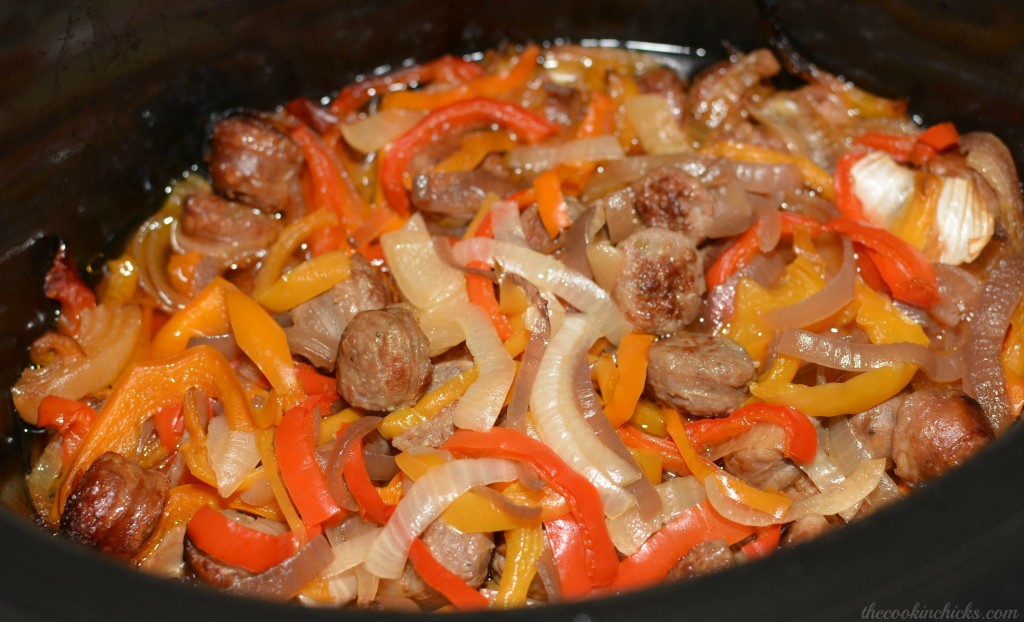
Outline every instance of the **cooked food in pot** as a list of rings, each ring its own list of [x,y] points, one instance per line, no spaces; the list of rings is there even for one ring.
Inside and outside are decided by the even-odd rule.
[[[236,112],[215,121],[203,171],[181,177],[92,290],[80,278],[67,248],[55,256],[44,287],[61,308],[55,324],[31,348],[32,363],[11,391],[21,418],[50,432],[27,477],[32,504],[46,527],[151,572],[254,597],[324,606],[419,610],[510,608],[614,594],[745,564],[878,511],[969,459],[1011,426],[1024,406],[1024,216],[1019,179],[1007,149],[995,136],[911,123],[904,102],[877,97],[804,62],[803,87],[785,91],[773,85],[782,65],[768,49],[734,56],[688,77],[671,60],[622,49],[528,46],[487,52],[475,60],[447,57],[358,80],[321,103],[297,99],[272,112]]]

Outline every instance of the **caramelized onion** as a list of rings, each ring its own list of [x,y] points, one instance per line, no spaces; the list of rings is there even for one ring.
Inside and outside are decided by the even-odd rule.
[[[1021,184],[1011,154],[1005,144],[998,138],[990,133],[980,132],[973,132],[961,136],[959,142],[961,150],[966,152],[966,162],[969,167],[978,172],[993,189],[998,197],[998,205],[997,216],[1003,232],[1008,238],[1014,251],[1024,251],[1024,197],[1021,193]]]
[[[535,521],[540,518],[543,511],[542,506],[529,506],[517,504],[503,494],[494,489],[487,486],[480,486],[472,488],[473,492],[489,501],[496,506],[498,510],[517,521],[528,522]]]
[[[856,265],[852,245],[849,239],[844,236],[842,240],[843,252],[843,261],[838,271],[828,279],[825,286],[819,291],[796,303],[772,310],[765,314],[765,319],[769,325],[780,328],[786,326],[803,327],[825,319],[837,313],[854,300],[855,291]]]
[[[635,194],[631,188],[625,188],[609,194],[604,198],[603,203],[605,218],[607,225],[609,238],[612,243],[616,244],[629,237],[639,226],[639,222],[633,206]]]
[[[758,242],[759,248],[762,253],[767,253],[774,249],[778,243],[781,235],[781,218],[778,209],[769,204],[765,203],[759,206],[757,210],[758,218]]]
[[[528,303],[537,310],[537,318],[530,331],[530,338],[523,353],[504,420],[505,426],[522,432],[526,432],[527,416],[530,396],[544,352],[550,340],[551,326],[547,303],[536,286],[515,273],[507,273],[506,277],[525,291]]]
[[[261,573],[239,578],[226,590],[238,594],[283,602],[294,598],[306,585],[317,577],[329,566],[333,559],[330,546],[323,536],[317,536],[303,547],[289,559]]]
[[[350,511],[358,511],[358,506],[343,480],[343,474],[344,464],[341,460],[352,444],[360,442],[364,436],[373,431],[381,421],[381,417],[373,416],[365,416],[350,425],[338,436],[332,448],[326,471],[329,492],[338,505]]]
[[[841,416],[833,419],[828,428],[828,454],[848,478],[863,461],[876,458],[865,448],[856,435],[849,417]],[[868,495],[868,501],[872,504],[872,508],[881,507],[898,499],[903,496],[898,487],[888,474],[882,473],[878,487]]]
[[[338,346],[336,342],[332,344],[329,340],[329,336],[302,326],[295,325],[284,329],[290,352],[307,360],[315,366],[324,369],[331,370],[335,368]]]
[[[589,235],[590,223],[594,216],[594,208],[590,207],[574,220],[571,226],[564,233],[565,242],[563,247],[564,251],[561,257],[562,263],[589,279],[593,278],[586,252],[591,236]]]
[[[998,434],[1004,432],[1016,416],[1010,403],[1000,356],[1003,340],[1008,329],[1011,316],[1024,295],[1024,254],[1017,253],[1003,258],[991,272],[980,297],[976,312],[971,319],[964,363],[965,373],[964,390],[980,403],[993,430]]]
[[[787,521],[814,514],[825,515],[839,514],[843,515],[853,509],[877,487],[880,479],[885,474],[885,459],[863,460],[850,475],[840,484],[816,495],[812,495],[794,502],[786,516]]]
[[[934,267],[940,297],[939,302],[928,310],[929,314],[938,322],[944,326],[949,327],[956,326],[969,315],[970,310],[974,308],[981,289],[980,284],[975,277],[962,268],[935,262]]]

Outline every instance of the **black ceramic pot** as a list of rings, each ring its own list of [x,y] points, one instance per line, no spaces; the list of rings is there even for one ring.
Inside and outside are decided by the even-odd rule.
[[[236,107],[266,109],[297,95],[319,97],[348,82],[355,74],[390,62],[484,49],[505,41],[611,39],[687,45],[699,63],[723,56],[726,44],[746,50],[766,44],[756,0],[588,0],[513,0],[500,3],[430,0],[357,2],[307,0],[302,2],[91,0],[35,3],[4,0],[0,14],[0,385],[10,386],[25,363],[25,349],[50,317],[36,258],[52,252],[50,234],[64,239],[82,262],[111,249],[160,202],[163,187],[201,157],[209,115]],[[967,617],[996,608],[1020,608],[1024,599],[1024,433],[1019,425],[966,466],[895,506],[816,541],[725,573],[615,598],[487,617],[574,621],[644,619],[857,619],[865,614],[913,615],[943,609]],[[909,97],[911,110],[926,123],[953,120],[963,130],[989,130],[1000,136],[1024,165],[1024,4],[1016,0],[867,0],[861,1],[785,0],[776,17],[800,50],[820,65],[885,95]],[[0,511],[0,620],[214,620],[380,619],[368,613],[308,610],[235,599],[200,588],[150,578],[49,535],[28,520],[22,474],[29,442],[4,394],[0,422],[3,507]]]

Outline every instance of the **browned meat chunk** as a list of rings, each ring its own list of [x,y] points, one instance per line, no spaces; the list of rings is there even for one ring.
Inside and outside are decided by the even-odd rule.
[[[896,474],[909,484],[919,484],[944,473],[963,462],[987,444],[993,437],[979,405],[968,397],[958,391],[935,389],[922,389],[911,394],[902,405],[897,416],[892,443]]]
[[[725,570],[735,565],[735,558],[728,545],[724,540],[710,540],[694,546],[687,555],[681,558],[669,572],[667,578],[671,580],[704,575]]]
[[[423,534],[422,539],[436,560],[470,586],[476,588],[482,585],[487,576],[488,568],[494,546],[490,533],[463,533],[453,528],[441,518],[432,523]],[[425,606],[435,606],[444,604],[444,599],[422,581],[408,564],[402,578],[402,587],[404,595]]]
[[[636,198],[634,208],[641,222],[648,227],[661,227],[688,235],[696,244],[707,238],[708,232],[712,227],[716,209],[716,200],[706,188],[695,178],[678,169],[667,167],[662,167],[648,174],[633,184]]]
[[[227,564],[209,555],[192,543],[190,539],[186,536],[184,544],[184,559],[188,567],[197,579],[203,583],[221,589],[230,589],[239,581],[253,577],[254,573],[240,567]]]
[[[850,422],[857,437],[874,458],[888,458],[892,457],[893,433],[897,413],[905,398],[903,395],[899,395],[869,410],[850,417]]]
[[[545,81],[541,87],[547,96],[544,100],[543,113],[547,119],[564,127],[570,127],[575,125],[583,118],[585,111],[584,101],[582,92],[578,89]]]
[[[676,118],[680,117],[685,106],[686,102],[685,85],[676,72],[664,66],[660,66],[637,77],[637,85],[641,93],[665,94]]]
[[[386,309],[359,312],[347,326],[340,341],[337,359],[337,381],[339,392],[349,403],[357,407],[375,411],[389,411],[412,403],[424,393],[431,377],[431,365],[428,340],[411,313],[403,307],[393,307]]]
[[[517,190],[520,186],[513,181],[497,177],[483,171],[473,171],[433,173],[422,174],[414,177],[411,199],[415,207],[429,214],[444,216],[448,225],[464,225],[469,222],[479,209],[485,197],[490,194],[503,198]]]
[[[830,529],[830,525],[825,517],[820,515],[808,515],[800,518],[789,525],[782,539],[781,544],[787,546],[809,541],[818,538]]]
[[[152,533],[161,517],[169,488],[168,476],[156,471],[144,470],[135,462],[113,452],[107,452],[99,457],[81,477],[67,501],[60,523],[60,533],[73,541],[92,546],[122,559],[129,559],[137,553]]]
[[[213,130],[209,160],[210,176],[216,188],[231,199],[251,205],[269,213],[289,210],[296,202],[301,203],[301,190],[298,185],[303,163],[302,151],[290,138],[257,117],[246,115],[235,115],[220,121]]]
[[[186,197],[181,222],[182,232],[191,237],[213,242],[229,243],[240,248],[262,248],[268,246],[276,239],[281,227],[279,221],[256,210],[225,199],[211,192],[197,192]]]
[[[638,230],[620,244],[625,254],[624,268],[613,293],[618,306],[636,329],[646,333],[662,335],[679,331],[696,318],[700,309],[701,297],[706,290],[701,259],[693,242],[684,234],[655,227]]]
[[[651,344],[648,355],[647,387],[657,400],[694,416],[714,416],[726,414],[739,406],[748,394],[748,383],[754,379],[755,363],[739,345],[727,339],[711,335],[682,332]]]
[[[801,473],[800,469],[784,459],[783,454],[775,449],[763,448],[750,448],[735,452],[725,457],[724,464],[727,471],[739,477],[752,486],[763,489],[782,490],[795,483]]]
[[[745,55],[740,54],[730,60],[716,64],[700,74],[696,79],[691,90],[689,105],[691,115],[694,120],[710,129],[714,129],[722,126],[740,111],[740,105],[749,90],[766,78],[776,75],[780,69],[780,65],[770,51],[762,49]]]

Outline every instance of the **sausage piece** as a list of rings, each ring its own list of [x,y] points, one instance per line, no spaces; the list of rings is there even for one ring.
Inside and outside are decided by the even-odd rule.
[[[243,568],[225,563],[206,553],[198,547],[186,536],[184,543],[184,556],[185,562],[196,578],[203,583],[219,589],[227,589],[233,587],[237,581],[253,577],[255,574]]]
[[[782,490],[795,483],[801,473],[800,469],[784,459],[783,454],[777,450],[768,448],[748,448],[733,453],[725,457],[724,462],[725,469],[751,485],[760,489]]]
[[[908,484],[919,484],[944,473],[964,462],[967,458],[976,453],[993,438],[980,406],[975,401],[958,391],[946,389],[929,388],[914,392],[904,401],[898,413],[892,439],[893,458],[896,464],[895,473]]]
[[[428,340],[411,313],[403,307],[391,307],[386,309],[359,312],[350,322],[342,335],[337,356],[337,382],[339,393],[353,406],[375,411],[389,411],[414,402],[424,393],[430,381],[431,369]]]
[[[725,540],[709,540],[696,545],[692,548],[688,554],[681,558],[669,572],[667,578],[671,580],[699,576],[721,571],[733,567],[735,563],[735,558]]]
[[[727,339],[711,335],[682,332],[651,344],[648,352],[647,389],[659,401],[691,415],[704,417],[723,415],[737,408],[748,395],[748,383],[754,379],[755,363],[741,346]]]
[[[696,318],[700,310],[701,298],[706,289],[701,258],[693,242],[683,234],[663,228],[653,227],[638,230],[620,244],[625,256],[623,271],[615,286],[613,294],[617,304],[631,324],[641,332],[662,335],[679,331]]]
[[[270,214],[288,210],[296,203],[301,203],[301,190],[298,185],[303,163],[302,150],[287,136],[259,118],[249,115],[235,115],[223,119],[214,127],[209,158],[210,176],[216,188],[228,198],[245,203]]]
[[[714,65],[697,77],[690,92],[689,108],[692,119],[710,129],[715,129],[737,120],[740,110],[740,105],[749,90],[765,79],[776,75],[782,68],[769,50],[761,49],[745,55],[741,54],[729,60]]]
[[[685,234],[698,244],[708,237],[708,233],[712,228],[716,207],[716,200],[708,190],[695,178],[678,169],[667,167],[662,167],[651,172],[633,184],[636,199],[633,205],[641,222],[648,227],[661,227]]]
[[[186,197],[181,222],[182,231],[189,236],[213,242],[230,243],[239,248],[262,248],[268,246],[276,239],[281,227],[279,221],[256,210],[225,199],[211,192],[195,192]]]
[[[162,514],[170,485],[167,476],[157,471],[144,470],[135,462],[113,452],[107,452],[100,456],[81,477],[67,501],[60,523],[60,533],[71,540],[95,547],[104,552],[128,560],[138,553],[155,528]]]

